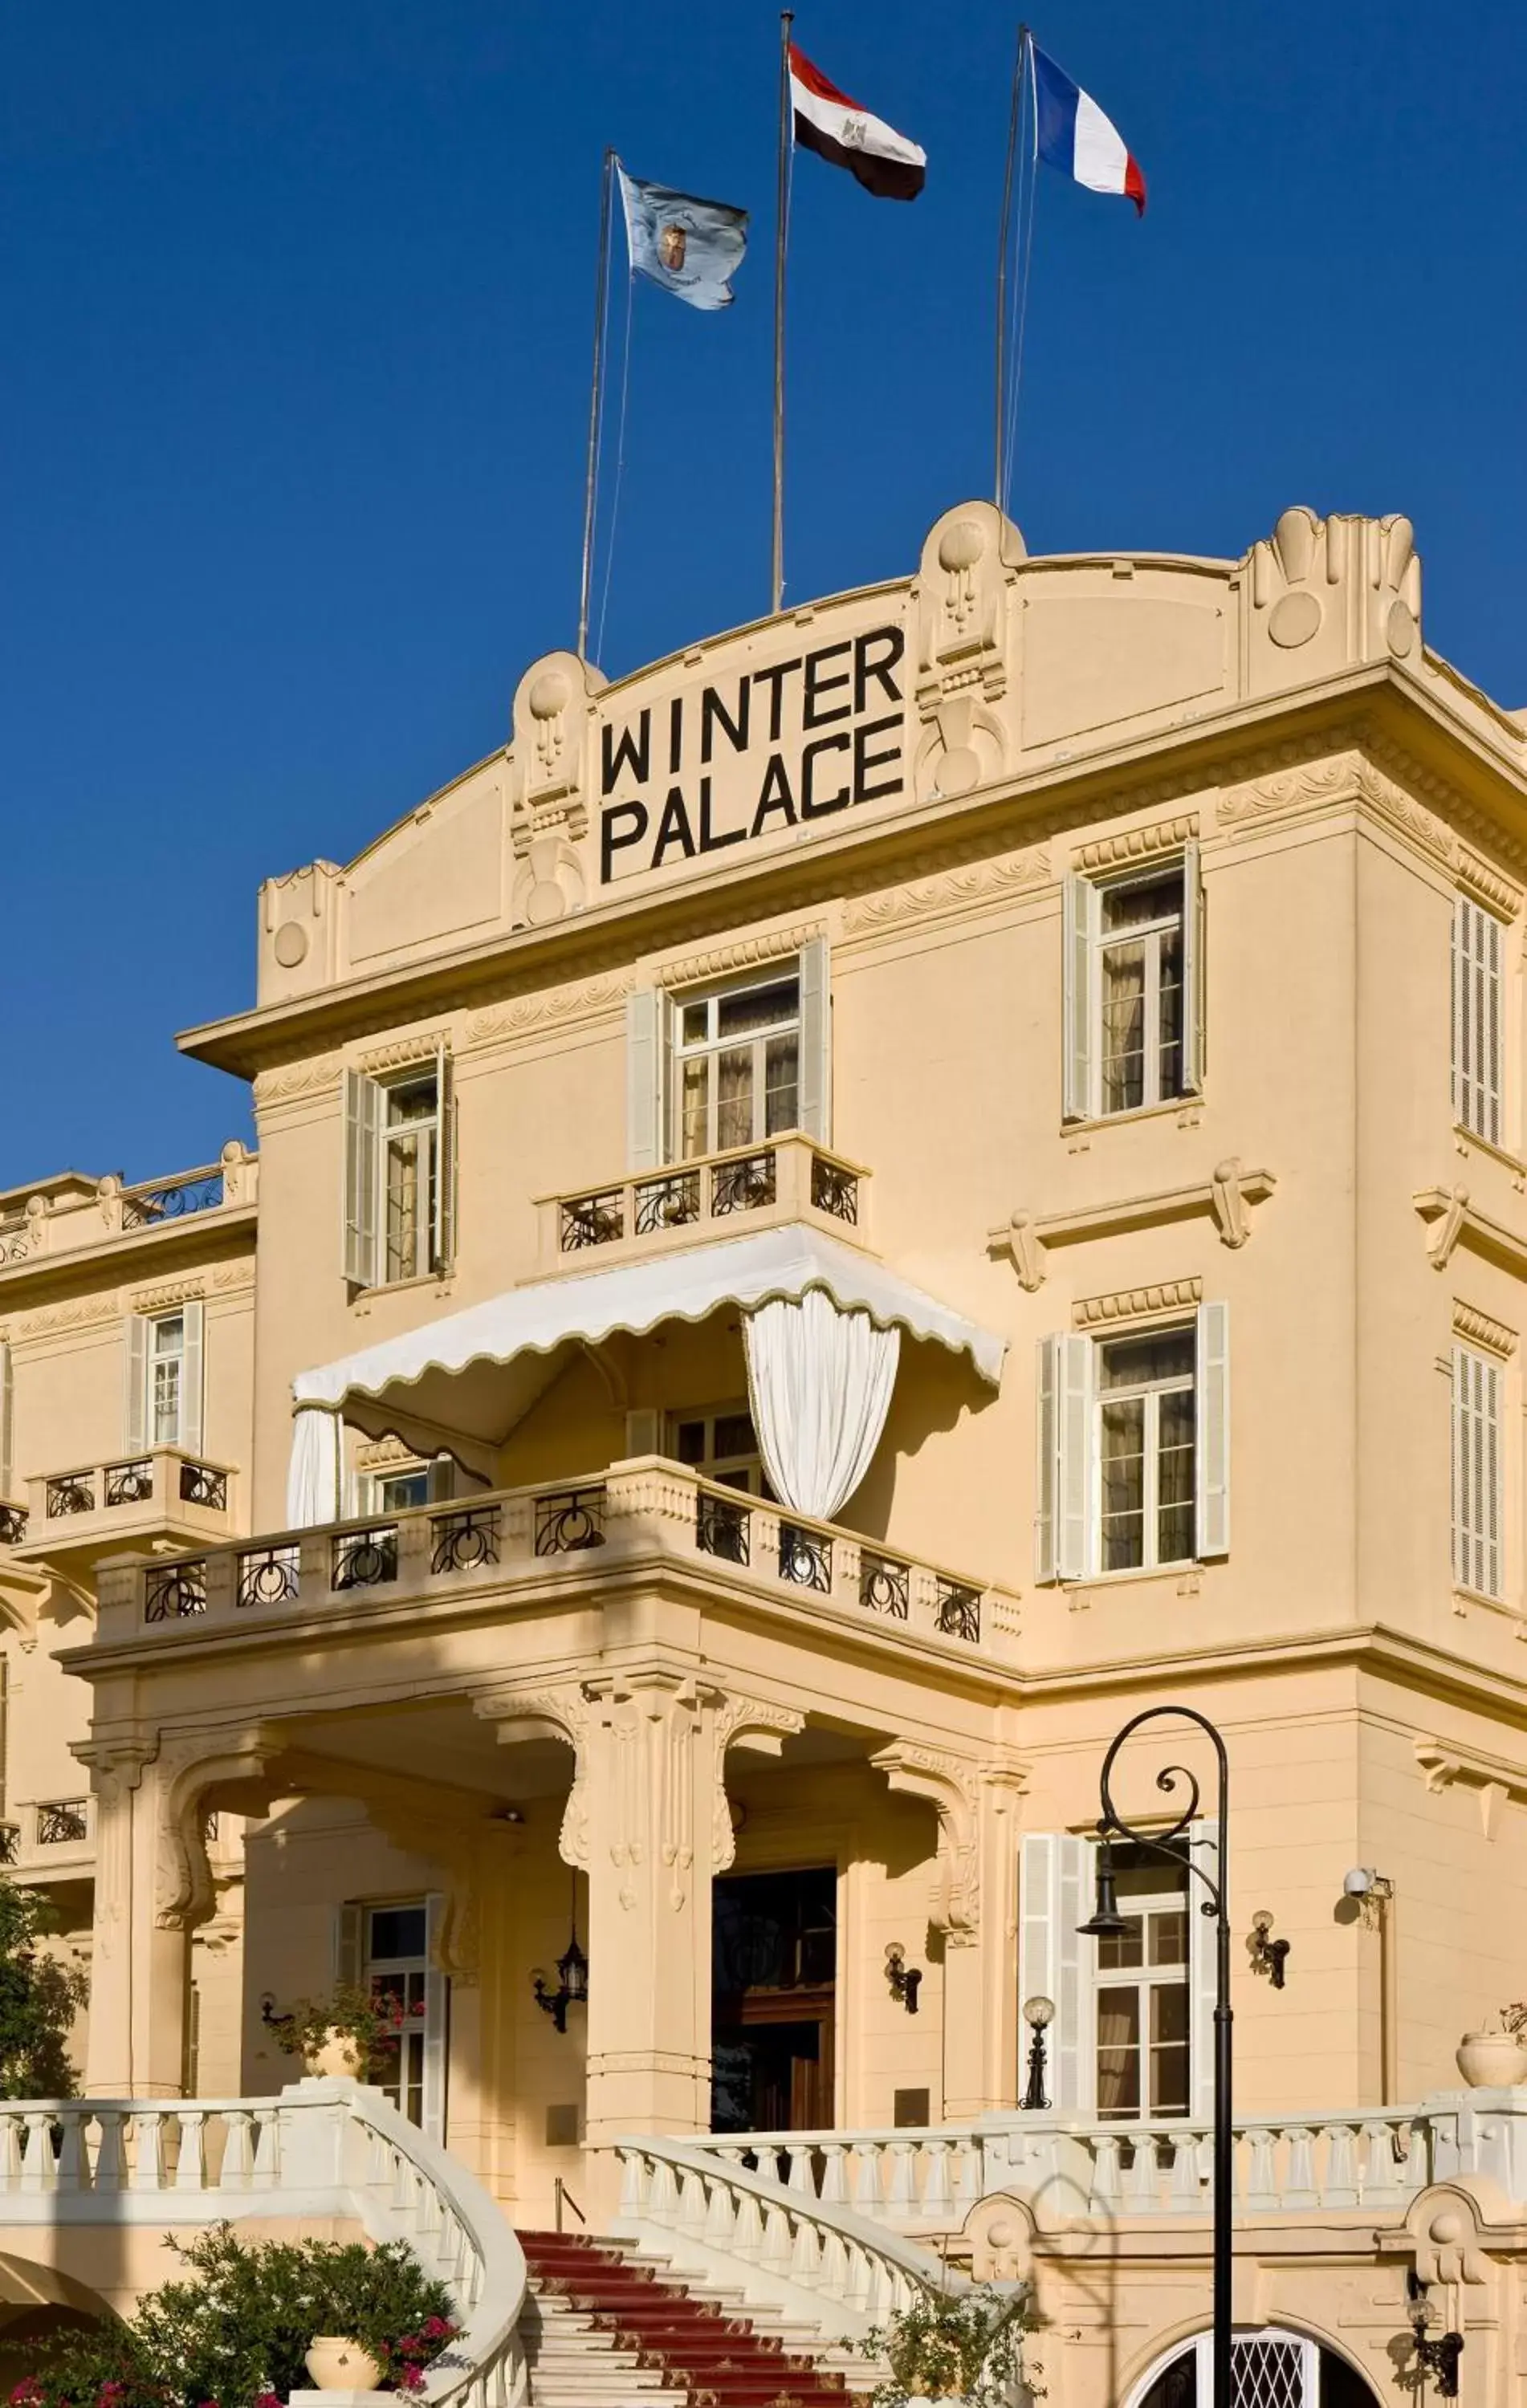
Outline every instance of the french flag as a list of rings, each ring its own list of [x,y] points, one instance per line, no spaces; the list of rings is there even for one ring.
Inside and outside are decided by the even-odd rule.
[[[1030,41],[1036,108],[1036,143],[1038,157],[1091,191],[1130,197],[1143,217],[1146,197],[1143,172],[1116,128],[1094,101]]]

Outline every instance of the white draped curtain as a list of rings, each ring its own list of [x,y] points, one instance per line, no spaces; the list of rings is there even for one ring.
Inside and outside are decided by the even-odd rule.
[[[346,1506],[341,1419],[338,1412],[326,1407],[301,1404],[295,1412],[287,1486],[287,1526],[293,1528],[323,1525],[345,1518]]]
[[[814,1287],[797,1301],[772,1300],[743,1318],[752,1411],[765,1469],[777,1498],[794,1511],[817,1520],[831,1520],[864,1478],[885,1427],[899,1365],[900,1329],[880,1329],[863,1311],[842,1311],[828,1295]]]

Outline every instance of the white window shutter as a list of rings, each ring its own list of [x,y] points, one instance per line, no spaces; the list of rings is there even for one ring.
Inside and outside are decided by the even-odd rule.
[[[1189,2108],[1195,2121],[1212,2117],[1214,2091],[1214,2014],[1217,1988],[1217,1918],[1202,1911],[1208,1898],[1202,1882],[1189,1872],[1188,1884],[1189,2007]],[[1188,1833],[1191,1860],[1215,1884],[1220,1879],[1217,1822],[1204,1819],[1190,1823]]]
[[[1458,1123],[1491,1144],[1502,1142],[1503,976],[1503,926],[1493,914],[1462,896],[1455,901],[1452,943],[1452,1073],[1454,1115]]]
[[[1190,840],[1183,850],[1183,1029],[1182,1082],[1185,1093],[1197,1094],[1203,1084],[1204,1032],[1203,899],[1202,888],[1200,845]]]
[[[831,1143],[831,1010],[829,946],[824,938],[806,942],[800,955],[800,1025],[798,1101],[799,1125],[804,1134],[825,1145]]]
[[[347,1069],[344,1080],[344,1274],[351,1283],[363,1288],[377,1283],[377,1177],[382,1091],[375,1081]]]
[[[182,1305],[183,1349],[180,1377],[179,1445],[191,1455],[199,1455],[204,1447],[205,1410],[205,1305],[200,1299],[191,1299]]]
[[[336,1986],[359,1987],[364,1976],[364,1907],[357,1902],[344,1902],[336,1909],[333,1936],[333,1979]]]
[[[129,1454],[137,1454],[146,1443],[149,1324],[141,1315],[128,1314],[124,1326],[124,1395],[123,1446]]]
[[[433,1259],[436,1271],[442,1274],[453,1268],[455,1239],[456,1181],[456,1142],[455,1113],[451,1053],[443,1043],[436,1049],[437,1154],[432,1240]]]
[[[1049,1997],[1056,2012],[1046,2034],[1046,2088],[1053,2109],[1074,2115],[1091,2114],[1095,2098],[1094,1990],[1094,1945],[1079,1930],[1093,1910],[1095,1842],[1088,1837],[1067,1833],[1027,1833],[1021,1842],[1019,1913],[1019,2006],[1033,1997]],[[1026,2052],[1030,2042],[1026,2025],[1021,2042]]]
[[[1230,1546],[1230,1378],[1228,1302],[1202,1304],[1196,1319],[1196,1554],[1201,1559],[1227,1555]]]
[[[664,1158],[663,1103],[665,1082],[664,1054],[667,1026],[667,996],[658,989],[639,989],[627,999],[627,1170],[636,1172],[655,1168]]]
[[[0,1339],[0,1501],[15,1501],[13,1428],[13,1369],[9,1340]]]
[[[1461,1344],[1453,1349],[1452,1443],[1452,1545],[1454,1580],[1458,1585],[1490,1598],[1502,1595],[1501,1539],[1502,1520],[1501,1376],[1500,1365]]]
[[[1089,1118],[1095,1113],[1095,1080],[1094,1002],[1096,939],[1099,914],[1097,891],[1087,879],[1069,873],[1063,886],[1062,1017],[1063,1021],[1062,1111],[1066,1120]]]
[[[439,1968],[438,1954],[447,1904],[445,1893],[432,1892],[426,1896],[426,1950],[425,2000],[422,2128],[426,2135],[444,2147],[446,2141],[450,1978]]]
[[[1094,1348],[1090,1338],[1063,1332],[1040,1341],[1039,1444],[1036,1577],[1044,1581],[1088,1578],[1093,1560],[1092,1492]]]

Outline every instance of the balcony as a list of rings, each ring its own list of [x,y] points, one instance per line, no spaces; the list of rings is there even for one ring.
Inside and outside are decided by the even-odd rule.
[[[10,1541],[14,1556],[22,1563],[40,1559],[79,1566],[128,1545],[169,1542],[179,1547],[226,1536],[237,1527],[235,1470],[173,1447],[154,1447],[136,1455],[28,1479],[29,1506],[19,1512],[21,1535]]]
[[[797,1132],[746,1149],[734,1149],[578,1190],[537,1198],[541,1271],[590,1268],[583,1257],[598,1249],[599,1265],[641,1258],[665,1248],[732,1236],[784,1223],[805,1222],[866,1243],[870,1173]]]
[[[595,1475],[267,1537],[146,1564],[104,1579],[98,1639],[116,1644],[148,1632],[158,1645],[216,1630],[307,1621],[411,1601],[454,1612],[477,1596],[498,1611],[520,1596],[527,1604],[559,1584],[562,1558],[578,1558],[584,1576],[642,1558],[670,1559],[695,1571],[710,1565],[722,1581],[789,1612],[807,1611],[974,1660],[1014,1655],[1016,1604],[1002,1592],[834,1526],[807,1520],[660,1458],[640,1458]]]
[[[0,1547],[12,1548],[23,1542],[26,1536],[29,1519],[28,1509],[24,1504],[10,1500],[0,1500]]]
[[[94,1859],[94,1810],[89,1795],[73,1795],[17,1805],[14,1817],[0,1825],[0,1861],[23,1880],[71,1879],[92,1871]]]
[[[30,1195],[17,1190],[0,1202],[0,1275],[64,1256],[91,1253],[120,1240],[178,1230],[190,1221],[225,1227],[230,1221],[252,1225],[257,1195],[258,1160],[235,1140],[223,1148],[219,1161],[156,1180],[126,1184],[114,1174],[94,1181],[68,1173],[46,1182]]]

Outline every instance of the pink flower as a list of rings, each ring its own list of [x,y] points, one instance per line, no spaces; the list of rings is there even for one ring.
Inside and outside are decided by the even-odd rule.
[[[7,2396],[12,2408],[27,2408],[27,2404],[40,2401],[42,2394],[40,2382],[33,2375],[18,2382]]]
[[[423,2371],[417,2364],[410,2363],[398,2368],[396,2379],[401,2389],[410,2392],[414,2392],[424,2388],[425,2377]]]
[[[284,2408],[284,2404],[275,2392],[267,2390],[256,2395],[252,2408]]]
[[[429,2339],[449,2339],[456,2332],[456,2327],[450,2321],[438,2315],[431,2315],[423,2328],[424,2335]]]

